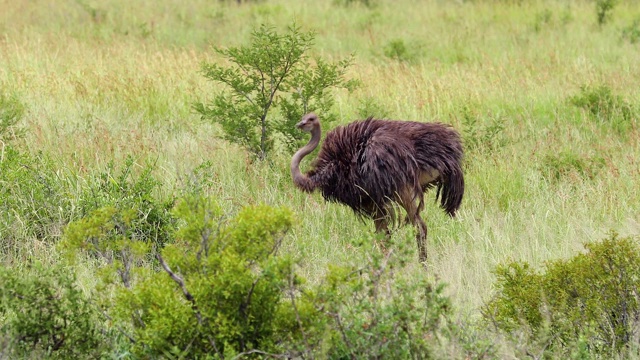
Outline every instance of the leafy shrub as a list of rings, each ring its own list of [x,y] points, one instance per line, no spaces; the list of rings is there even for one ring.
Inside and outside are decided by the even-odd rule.
[[[81,196],[79,204],[80,216],[84,218],[91,217],[96,210],[112,208],[117,212],[126,215],[127,229],[127,237],[156,244],[161,246],[168,241],[168,237],[172,229],[173,221],[170,211],[173,205],[173,199],[158,200],[155,193],[160,186],[160,182],[151,174],[155,168],[152,164],[145,165],[139,173],[134,172],[137,166],[134,157],[128,156],[121,168],[117,169],[113,162],[110,162],[104,171],[94,174],[88,179],[88,183]],[[117,232],[123,233],[124,228],[117,227]]]
[[[135,343],[131,351],[142,357],[160,357],[170,355],[194,358],[213,354],[216,358],[255,353],[295,351],[296,347],[290,344],[300,337],[297,329],[315,310],[300,300],[295,311],[284,291],[297,282],[290,257],[276,255],[284,234],[291,225],[291,217],[287,209],[275,209],[264,206],[247,207],[231,220],[225,221],[219,206],[207,198],[192,197],[181,200],[173,211],[180,224],[175,234],[175,241],[155,253],[160,272],[151,270],[142,262],[128,259],[139,259],[153,250],[121,237],[119,243],[130,245],[117,249],[108,235],[113,229],[112,213],[108,212],[90,222],[82,221],[70,225],[68,243],[70,249],[103,249],[101,253],[106,255],[111,248],[120,265],[111,267],[121,274],[128,270],[128,281],[119,287],[112,312],[116,320],[132,333],[128,335]],[[83,238],[92,240],[78,241]]]
[[[229,88],[230,92],[218,94],[210,105],[199,103],[194,106],[202,117],[220,124],[225,134],[225,139],[243,146],[260,159],[264,160],[269,152],[273,150],[276,137],[280,136],[285,146],[290,149],[297,147],[305,135],[296,129],[295,125],[305,113],[311,110],[322,112],[325,123],[330,123],[335,117],[330,111],[334,99],[327,89],[334,87],[342,87],[351,88],[355,84],[344,80],[345,73],[351,59],[332,64],[321,59],[316,59],[313,66],[308,57],[307,52],[313,44],[315,34],[311,32],[303,32],[294,24],[288,28],[288,32],[283,35],[278,33],[271,27],[265,25],[253,30],[250,45],[241,47],[234,47],[226,49],[216,48],[215,51],[232,63],[233,67],[224,67],[215,63],[202,65],[202,72],[207,79],[224,84]],[[280,119],[272,114],[277,107],[280,111]]]
[[[384,256],[374,253],[364,267],[336,266],[330,267],[330,271],[325,281],[317,290],[317,299],[329,321],[330,333],[327,357],[336,359],[357,358],[412,358],[419,359],[432,357],[450,309],[449,299],[442,294],[444,289],[443,285],[432,286],[423,276],[409,279],[400,277],[404,256],[397,257],[391,252]]]
[[[483,313],[485,318],[490,321],[499,329],[509,333],[528,327],[536,336],[546,335],[547,347],[556,352],[569,352],[569,344],[588,344],[584,350],[593,355],[617,354],[639,336],[640,307],[638,294],[640,290],[640,248],[637,238],[621,237],[614,233],[602,241],[585,245],[587,252],[566,260],[560,260],[547,263],[543,272],[536,272],[528,263],[512,263],[498,266],[496,270],[497,280],[497,292],[493,299],[484,306]]]
[[[357,264],[330,265],[326,276],[314,287],[302,294],[313,297],[313,304],[322,312],[325,334],[318,350],[323,349],[316,357],[335,359],[417,359],[442,358],[491,358],[495,352],[492,339],[480,335],[468,324],[452,322],[452,309],[449,298],[444,295],[445,284],[429,282],[426,272],[411,272],[408,259],[416,256],[410,242],[391,243],[385,253],[373,248],[363,260],[356,260]],[[361,246],[365,243],[370,243],[371,239],[356,238],[351,240],[354,246]]]
[[[372,253],[364,266],[341,265],[331,267],[327,275],[317,285],[309,285],[294,272],[296,263],[290,256],[278,253],[284,236],[293,223],[288,209],[249,205],[229,220],[214,200],[198,196],[186,196],[176,204],[173,213],[178,225],[172,240],[162,250],[140,245],[122,235],[114,239],[110,234],[126,216],[111,209],[98,210],[94,216],[70,224],[63,243],[74,252],[98,252],[107,262],[103,263],[103,273],[109,275],[100,287],[110,286],[116,296],[101,300],[116,325],[132,342],[131,353],[142,358],[173,357],[197,358],[209,356],[215,358],[263,356],[326,358],[430,357],[440,336],[460,336],[445,331],[450,307],[441,285],[432,286],[425,277],[401,277],[406,262],[407,252]],[[155,253],[156,263],[141,261],[149,253]],[[462,340],[470,348],[463,353],[474,354],[473,341]],[[114,274],[120,275],[122,281],[113,282]]]
[[[204,199],[185,199],[178,204],[175,211],[182,224],[176,234],[176,241],[164,248],[157,257],[165,272],[155,273],[136,284],[132,289],[120,292],[117,311],[122,320],[134,318],[133,337],[137,340],[133,352],[144,357],[157,357],[170,352],[191,358],[214,354],[219,358],[255,352],[278,352],[288,350],[289,341],[296,338],[300,324],[294,320],[294,311],[284,292],[288,285],[297,281],[292,271],[292,260],[286,256],[276,256],[284,234],[291,225],[291,216],[287,210],[260,206],[247,207],[229,222],[222,222],[220,207]],[[303,305],[299,305],[296,314],[303,323],[307,317]]]
[[[24,114],[24,107],[20,101],[15,97],[10,97],[0,93],[0,146],[4,147],[4,143],[8,140],[19,136],[23,133],[17,129],[16,125]]]
[[[634,44],[640,42],[640,18],[636,18],[630,25],[626,27],[622,30],[622,38],[630,42],[628,43]]]
[[[48,267],[37,264],[27,271],[19,271],[15,269],[0,267],[0,313],[2,317],[2,332],[8,337],[13,357],[31,357],[36,358],[46,354],[50,358],[70,359],[96,358],[105,350],[106,340],[96,310],[75,283],[75,278],[71,272],[58,266]]]
[[[115,282],[117,277],[125,287],[130,287],[132,283],[133,272],[136,266],[143,264],[154,247],[152,242],[140,238],[135,235],[141,231],[135,227],[140,225],[136,221],[136,211],[132,209],[121,211],[113,207],[103,207],[92,212],[90,216],[84,217],[69,224],[65,230],[64,238],[60,244],[61,248],[66,251],[71,259],[75,260],[75,250],[82,249],[91,255],[104,261],[105,270],[100,271],[106,284]]]
[[[395,39],[388,42],[384,47],[384,54],[386,57],[400,61],[410,61],[414,58],[414,54],[410,50],[403,39]]]
[[[605,124],[611,124],[618,132],[623,132],[629,128],[634,115],[634,110],[630,104],[624,100],[621,96],[613,94],[612,90],[607,85],[600,85],[595,87],[585,86],[581,87],[581,93],[570,98],[570,102],[576,106],[586,110],[593,119]]]
[[[601,26],[608,22],[611,16],[611,12],[617,3],[617,0],[596,0],[595,5],[596,3],[596,7],[597,23]]]
[[[479,121],[481,115],[477,114],[468,106],[464,105],[461,110],[459,115],[463,126],[462,132],[465,150],[471,153],[481,153],[497,149],[505,145],[506,141],[504,135],[505,126],[502,120],[496,117],[492,117],[489,123]]]
[[[541,161],[540,169],[546,177],[553,181],[558,181],[567,177],[576,176],[583,178],[594,179],[605,164],[604,158],[596,156],[582,156],[571,151],[562,151],[555,154],[547,154]]]

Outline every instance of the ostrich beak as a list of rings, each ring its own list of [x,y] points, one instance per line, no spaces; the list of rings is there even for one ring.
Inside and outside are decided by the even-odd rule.
[[[299,129],[301,129],[303,126],[305,122],[304,121],[302,121],[298,123],[297,122],[296,127]]]

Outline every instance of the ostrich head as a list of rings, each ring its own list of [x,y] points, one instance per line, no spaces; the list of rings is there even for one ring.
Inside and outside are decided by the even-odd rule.
[[[312,132],[314,128],[315,128],[319,126],[319,122],[318,117],[315,113],[308,113],[302,117],[302,120],[295,126],[298,128],[306,132]]]

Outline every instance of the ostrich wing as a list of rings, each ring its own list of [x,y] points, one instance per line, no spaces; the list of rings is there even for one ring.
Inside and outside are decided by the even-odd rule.
[[[357,153],[357,169],[360,185],[377,206],[382,206],[390,201],[397,199],[397,195],[405,188],[419,186],[417,179],[418,165],[414,155],[415,150],[410,139],[388,127],[382,127],[377,129],[367,141],[362,143],[362,147]]]

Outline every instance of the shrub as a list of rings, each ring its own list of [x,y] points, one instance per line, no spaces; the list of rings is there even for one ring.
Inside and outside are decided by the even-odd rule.
[[[640,18],[636,18],[629,26],[625,27],[622,31],[622,38],[630,42],[628,43],[634,44],[640,42]]]
[[[82,192],[79,203],[81,218],[87,218],[92,217],[95,211],[111,207],[116,213],[125,214],[127,225],[126,231],[130,232],[126,236],[139,240],[156,244],[161,246],[168,241],[168,237],[173,225],[173,219],[170,213],[174,198],[160,199],[155,195],[161,184],[152,174],[155,168],[153,164],[146,164],[138,174],[135,170],[138,166],[132,156],[127,156],[121,168],[117,169],[114,162],[110,162],[105,170],[91,175],[88,180],[88,184]],[[116,232],[123,232],[125,228],[117,227]]]
[[[587,344],[586,351],[593,355],[610,355],[622,351],[639,335],[640,307],[638,294],[640,290],[640,248],[637,238],[621,237],[614,233],[602,241],[585,245],[587,252],[566,260],[560,260],[547,263],[543,272],[538,272],[526,263],[512,263],[498,266],[496,270],[497,280],[497,294],[483,308],[484,317],[499,329],[509,333],[528,327],[535,336],[545,336],[549,350],[566,354],[572,350],[571,345]]]
[[[199,102],[194,108],[206,119],[220,124],[225,134],[225,139],[243,146],[259,159],[264,160],[269,152],[273,150],[276,137],[280,137],[284,145],[290,149],[297,147],[305,135],[294,126],[306,112],[312,110],[322,112],[325,123],[329,124],[335,117],[330,111],[333,104],[333,97],[327,90],[334,87],[352,88],[354,83],[344,81],[344,75],[351,60],[330,63],[318,58],[313,66],[308,57],[307,52],[312,46],[315,34],[311,32],[303,32],[294,24],[288,28],[288,32],[280,35],[271,27],[264,25],[252,32],[250,45],[240,47],[234,47],[226,49],[216,48],[216,52],[232,63],[233,67],[224,67],[215,63],[202,65],[202,72],[207,79],[224,84],[231,90],[216,96],[210,106]],[[280,109],[280,118],[273,114],[273,109]]]
[[[628,129],[634,116],[634,110],[630,104],[624,100],[621,96],[613,94],[612,90],[607,85],[600,85],[595,87],[587,86],[581,87],[581,93],[570,98],[570,103],[587,111],[591,118],[605,124],[610,124],[613,128],[622,133]]]
[[[600,26],[604,25],[609,20],[611,16],[611,12],[617,3],[617,0],[596,0],[595,5],[596,3],[596,9],[597,21]]]
[[[297,281],[292,271],[292,260],[286,256],[276,256],[283,235],[292,224],[288,210],[259,206],[247,207],[226,224],[222,224],[220,210],[216,205],[206,201],[192,199],[182,201],[176,208],[177,215],[184,223],[176,234],[176,243],[166,247],[158,257],[166,273],[157,273],[146,279],[131,291],[121,293],[119,303],[128,305],[119,307],[122,318],[127,319],[133,314],[139,317],[138,323],[134,323],[134,333],[137,340],[135,352],[145,356],[157,356],[166,352],[177,351],[187,357],[197,357],[211,352],[221,358],[242,354],[279,353],[296,354],[294,343],[300,336],[298,329],[310,317],[305,314],[316,312],[302,301],[294,310],[284,290]]]
[[[24,271],[2,267],[0,269],[0,313],[3,317],[2,331],[9,339],[12,357],[30,357],[37,358],[45,354],[50,358],[70,359],[97,358],[106,348],[106,340],[96,310],[75,283],[75,278],[71,272],[58,266],[51,267],[35,264],[30,270]]]
[[[75,251],[81,249],[104,262],[102,271],[103,281],[107,284],[120,280],[125,287],[131,287],[135,267],[143,264],[154,247],[154,243],[138,238],[135,234],[140,232],[136,227],[136,211],[132,209],[121,211],[113,207],[104,207],[93,211],[90,215],[70,223],[65,230],[64,237],[59,246],[69,255],[70,259],[75,260]]]
[[[102,256],[103,280],[100,293],[116,293],[114,298],[104,296],[100,300],[116,327],[133,342],[130,351],[136,356],[145,358],[170,357],[197,358],[209,357],[216,358],[266,356],[305,358],[352,358],[405,357],[424,358],[432,355],[440,336],[459,336],[445,331],[450,307],[448,299],[443,294],[443,285],[432,286],[424,276],[403,277],[408,250],[401,250],[383,255],[377,251],[369,257],[364,266],[343,265],[333,266],[318,284],[309,285],[295,273],[296,261],[279,250],[285,234],[292,225],[292,217],[288,209],[263,206],[248,206],[228,220],[214,199],[188,194],[172,210],[178,225],[171,241],[161,250],[127,238],[128,231],[112,237],[115,228],[127,228],[126,214],[107,208],[95,212],[94,216],[69,224],[63,244],[77,254],[87,251]],[[465,353],[474,353],[476,346],[464,339]],[[143,261],[149,254],[155,254],[155,262]],[[486,352],[487,346],[477,346]]]
[[[384,47],[384,54],[386,57],[400,61],[410,61],[414,56],[410,51],[404,40],[400,39],[395,39],[388,42]]]
[[[481,115],[475,113],[467,104],[461,107],[459,116],[461,117],[464,146],[466,151],[470,153],[481,153],[498,149],[506,144],[504,133],[505,127],[502,119],[494,117],[488,122],[480,121]]]
[[[540,169],[546,177],[553,181],[558,181],[572,176],[585,177],[589,179],[594,179],[605,164],[603,157],[594,156],[590,157],[577,154],[571,151],[562,151],[555,154],[549,154],[545,155],[541,162]]]
[[[450,300],[443,295],[444,285],[431,285],[424,276],[408,279],[400,276],[405,255],[397,256],[390,252],[386,255],[373,254],[364,267],[332,266],[323,284],[317,288],[317,301],[328,319],[329,334],[326,357],[335,359],[358,358],[423,359],[432,357],[450,311]]]

